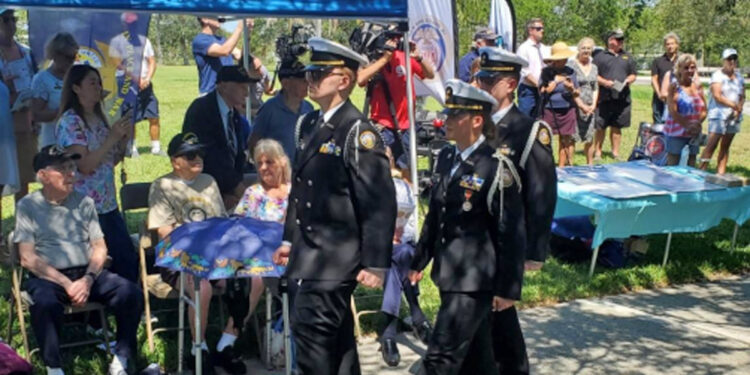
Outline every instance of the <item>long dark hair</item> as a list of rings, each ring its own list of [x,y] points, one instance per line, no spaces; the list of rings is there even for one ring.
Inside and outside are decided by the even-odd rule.
[[[61,96],[60,108],[58,118],[70,108],[83,120],[85,125],[89,127],[85,117],[83,109],[78,96],[73,89],[73,85],[80,85],[89,72],[95,72],[101,82],[101,75],[97,69],[89,65],[82,64],[72,66],[65,75]],[[95,105],[94,112],[107,127],[108,125],[107,119],[103,111],[101,101]]]

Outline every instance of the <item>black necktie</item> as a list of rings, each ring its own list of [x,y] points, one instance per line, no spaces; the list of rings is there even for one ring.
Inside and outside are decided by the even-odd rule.
[[[233,110],[229,110],[227,120],[227,134],[228,144],[232,150],[233,154],[237,152],[237,140],[235,130],[235,119]]]

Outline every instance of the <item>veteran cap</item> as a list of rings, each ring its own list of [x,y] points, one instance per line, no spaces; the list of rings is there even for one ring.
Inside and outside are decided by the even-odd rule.
[[[463,81],[455,79],[451,79],[446,82],[445,87],[445,101],[443,114],[450,115],[456,114],[463,111],[480,111],[489,113],[499,104],[490,94]]]
[[[307,71],[324,69],[334,67],[348,67],[356,72],[359,67],[368,64],[367,58],[340,44],[320,37],[313,37],[308,40],[308,45],[312,51],[309,64],[305,68]]]
[[[474,36],[474,40],[478,40],[482,39],[487,40],[495,40],[499,37],[498,36],[491,28],[485,27],[477,27]]]
[[[35,172],[36,172],[49,166],[61,164],[69,160],[77,160],[81,158],[81,155],[77,153],[71,153],[56,145],[49,145],[42,148],[33,158],[33,167]]]
[[[477,77],[490,76],[501,73],[515,73],[520,72],[521,69],[528,66],[528,62],[524,59],[514,53],[510,52],[498,47],[481,47],[478,52],[480,57],[480,65],[479,70],[476,74]]]
[[[173,137],[168,146],[168,155],[171,157],[177,157],[192,152],[203,152],[204,148],[204,145],[200,144],[197,136],[191,132],[186,133],[179,133]]]
[[[226,82],[245,83],[250,83],[251,79],[246,69],[239,65],[228,65],[221,67],[217,75],[216,83]]]

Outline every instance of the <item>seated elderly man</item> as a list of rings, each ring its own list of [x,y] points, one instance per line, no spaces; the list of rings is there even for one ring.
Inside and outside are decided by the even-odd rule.
[[[59,336],[65,305],[82,305],[91,300],[104,304],[115,314],[117,325],[115,356],[109,368],[109,374],[124,375],[129,366],[135,368],[136,333],[142,311],[142,294],[135,284],[102,268],[108,255],[93,199],[73,191],[76,169],[75,161],[80,155],[67,153],[53,144],[43,148],[34,158],[33,163],[37,178],[42,185],[42,189],[26,196],[18,202],[16,213],[16,225],[14,239],[19,246],[21,265],[30,271],[30,277],[24,285],[34,302],[30,308],[32,327],[41,350],[43,362],[47,367],[48,374],[63,374],[59,346]]]
[[[149,204],[148,225],[149,229],[156,230],[160,239],[165,238],[172,230],[185,223],[200,221],[213,217],[227,216],[218,184],[210,175],[202,173],[204,150],[196,135],[192,133],[179,133],[170,142],[168,148],[173,170],[153,182],[149,196]],[[203,347],[201,351],[204,365],[204,374],[212,374],[214,361],[230,374],[246,373],[245,366],[233,352],[233,345],[237,335],[232,318],[228,320],[226,328],[217,346],[217,354],[214,359],[208,353],[208,348],[205,343],[205,337],[210,303],[201,303],[201,329],[200,336]],[[200,301],[211,301],[212,286],[208,280],[200,280]],[[174,287],[178,286],[178,272],[162,269],[162,279]],[[195,337],[194,311],[192,307],[188,310],[193,337]],[[187,361],[189,368],[194,366],[196,353],[192,352]],[[186,285],[194,285],[191,275],[186,275]],[[192,297],[193,293],[192,287],[188,287],[185,292]]]

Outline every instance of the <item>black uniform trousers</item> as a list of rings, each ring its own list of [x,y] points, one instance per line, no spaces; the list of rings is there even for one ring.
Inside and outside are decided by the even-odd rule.
[[[89,301],[102,303],[115,315],[117,328],[115,354],[135,361],[136,335],[143,308],[142,293],[136,284],[104,269],[91,287]],[[44,364],[48,367],[57,368],[62,366],[59,347],[59,336],[64,314],[64,307],[70,300],[64,288],[56,283],[31,276],[25,283],[25,289],[30,295],[34,303],[30,306],[31,325],[40,348]]]
[[[489,317],[492,304],[492,295],[488,292],[440,292],[441,303],[420,374],[433,375],[456,375],[460,374],[475,375],[497,375],[498,371],[493,359],[491,331],[489,321]]]
[[[516,374],[529,374],[529,365],[525,342],[520,325],[516,308],[513,306],[509,308],[498,312],[492,312],[490,317],[491,322],[494,357],[501,375]]]
[[[304,280],[298,285],[294,300],[294,307],[291,324],[296,350],[299,373],[303,375],[357,375],[361,374],[354,332],[354,323],[350,305],[350,298],[357,284],[355,281],[338,281]]]

